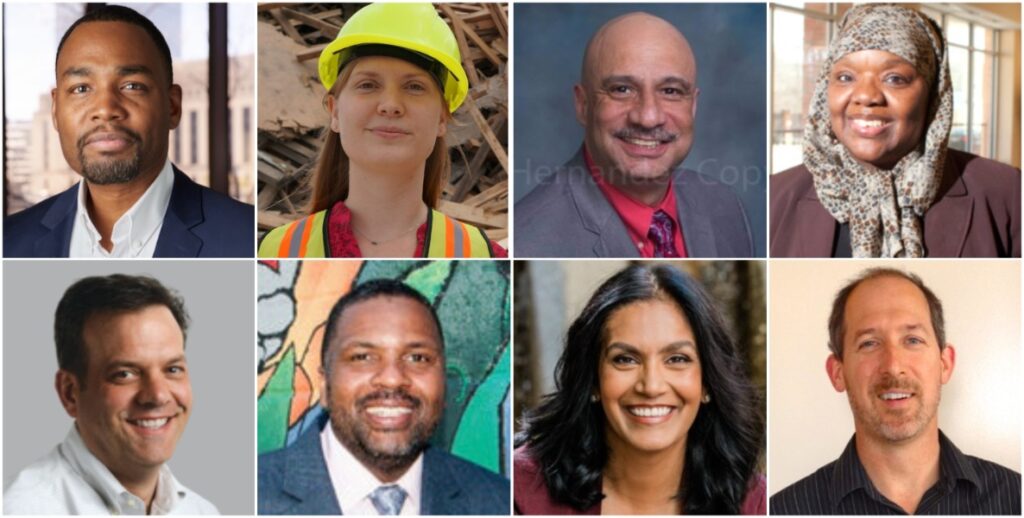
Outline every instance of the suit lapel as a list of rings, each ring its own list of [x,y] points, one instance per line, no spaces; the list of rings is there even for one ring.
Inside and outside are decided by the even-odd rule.
[[[203,245],[203,240],[190,230],[204,221],[202,202],[202,195],[200,187],[174,166],[174,182],[168,208],[165,214],[157,244],[154,253],[154,257],[197,257]]]
[[[685,171],[681,167],[674,173],[673,184],[676,198],[677,210],[686,251],[688,257],[716,257],[720,255],[718,251],[711,217],[715,212],[715,207],[702,207],[704,202],[700,195],[700,190],[690,186]]]
[[[565,166],[568,180],[567,187],[583,226],[592,236],[592,250],[597,257],[639,257],[639,253],[633,245],[626,227],[587,170],[582,146],[575,156]],[[572,239],[569,235],[565,239]]]
[[[451,471],[443,453],[439,453],[433,447],[429,447],[424,451],[422,489],[423,500],[420,511],[420,515],[443,515],[462,514],[459,507],[454,505],[458,500],[462,490],[457,474]]]
[[[81,181],[74,186],[61,193],[43,217],[41,223],[48,231],[34,243],[34,253],[36,257],[69,257],[70,249],[70,243],[77,206],[78,191]]]
[[[948,153],[944,173],[948,190],[940,189],[937,202],[925,212],[924,229],[927,257],[958,257],[962,255],[973,213],[973,197],[968,195],[967,189],[958,171],[963,169],[954,165],[952,155]]]
[[[284,514],[305,515],[338,515],[342,514],[327,468],[320,442],[320,435],[314,427],[301,436],[294,446],[288,450],[288,456],[286,460],[285,475],[282,490],[299,501],[294,505]]]

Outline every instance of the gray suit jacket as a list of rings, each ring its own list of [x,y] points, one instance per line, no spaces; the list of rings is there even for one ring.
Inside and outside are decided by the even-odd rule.
[[[626,258],[639,257],[639,253],[629,236],[626,227],[586,169],[582,147],[573,159],[542,178],[538,186],[514,205],[514,257],[611,257]],[[679,167],[673,174],[673,181],[684,242],[688,257],[751,257],[753,253],[752,238],[745,212],[738,198],[730,188],[704,175]]]
[[[258,515],[342,515],[328,472],[319,437],[321,427],[314,426],[305,432],[289,447],[258,456]],[[430,446],[424,451],[423,463],[421,515],[510,515],[510,488],[508,480],[476,465]]]

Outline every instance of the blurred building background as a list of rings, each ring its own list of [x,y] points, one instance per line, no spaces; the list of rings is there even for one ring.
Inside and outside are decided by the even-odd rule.
[[[253,4],[238,3],[226,5],[226,19],[214,17],[208,3],[190,4],[127,4],[154,22],[166,39],[172,54],[174,82],[183,89],[183,113],[178,127],[169,134],[169,159],[198,183],[223,191],[242,201],[253,203],[255,87],[254,82],[255,8]],[[68,188],[81,178],[67,164],[62,153],[58,136],[51,122],[51,90],[54,86],[54,67],[57,45],[68,27],[84,14],[90,4],[78,3],[46,4],[7,4],[4,9],[4,206],[6,215],[16,213]],[[210,119],[211,98],[218,103],[212,89],[209,72],[211,59],[227,77],[227,124],[213,125]],[[211,157],[211,142],[222,142],[227,149],[228,162]],[[210,51],[210,38],[222,38],[226,35],[228,46]]]
[[[957,4],[949,3],[907,4],[936,20],[942,27],[947,40],[954,93],[954,118],[949,143],[950,147],[1019,167],[1021,163],[1021,79],[1020,2]],[[821,65],[827,57],[828,44],[835,35],[842,16],[853,4],[849,3],[809,3],[785,1],[770,3],[771,81],[771,133],[770,170],[773,175],[802,163],[802,139],[808,108]]]
[[[514,397],[516,431],[523,411],[537,404],[542,396],[554,391],[553,373],[564,346],[565,335],[571,322],[577,317],[596,289],[609,277],[629,265],[629,261],[514,261]],[[763,417],[765,410],[764,404],[766,360],[765,263],[761,261],[672,261],[672,265],[684,271],[700,282],[716,302],[725,319],[728,330],[748,362],[748,373],[761,399],[760,406]]]

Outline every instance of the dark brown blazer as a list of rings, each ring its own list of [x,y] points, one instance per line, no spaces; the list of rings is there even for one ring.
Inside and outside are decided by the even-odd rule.
[[[950,148],[938,199],[925,214],[924,225],[926,256],[933,257],[1021,257],[1021,171],[1010,166]],[[770,257],[828,257],[832,254],[838,223],[819,202],[809,170],[802,165],[770,177]]]

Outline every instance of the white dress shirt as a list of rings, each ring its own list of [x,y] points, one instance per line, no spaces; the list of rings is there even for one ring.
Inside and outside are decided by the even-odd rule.
[[[149,258],[153,257],[160,230],[168,207],[174,182],[174,175],[171,163],[168,159],[157,177],[132,207],[115,222],[111,235],[113,246],[110,253],[100,245],[101,235],[91,220],[87,209],[88,185],[84,180],[79,182],[77,208],[72,230],[69,254],[71,258],[131,258],[138,257]]]
[[[381,485],[399,485],[407,494],[399,515],[419,515],[421,506],[422,466],[423,456],[419,455],[411,467],[396,481],[392,483],[382,482],[345,448],[336,437],[329,423],[321,431],[321,444],[330,477],[342,514],[347,515],[379,515],[370,498],[370,494]]]
[[[3,509],[5,515],[45,514],[50,515],[146,515],[145,502],[125,489],[108,469],[88,450],[74,425],[65,440],[46,456],[23,469],[4,492]],[[161,468],[151,510],[152,515],[215,515],[220,513],[212,503],[181,485],[173,476],[165,463]]]

